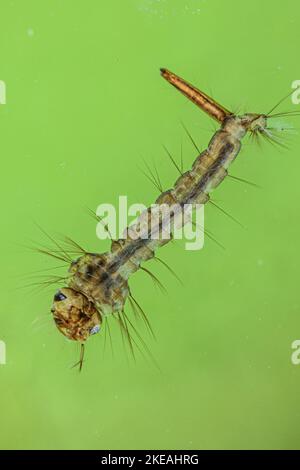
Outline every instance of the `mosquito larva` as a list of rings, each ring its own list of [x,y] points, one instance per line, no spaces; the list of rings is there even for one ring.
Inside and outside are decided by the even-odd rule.
[[[129,321],[124,311],[127,298],[137,311],[143,311],[131,295],[128,283],[130,276],[139,269],[144,262],[154,257],[156,249],[166,243],[166,240],[128,236],[126,239],[112,240],[111,251],[99,254],[85,252],[76,243],[72,247],[81,253],[80,257],[70,262],[68,286],[62,288],[55,294],[52,309],[54,320],[59,331],[68,338],[81,343],[80,367],[82,366],[84,343],[92,335],[98,332],[104,319],[111,314],[119,320],[121,330],[128,336]],[[271,112],[267,114],[248,113],[240,116],[229,111],[207,95],[176,75],[165,69],[161,69],[161,75],[189,99],[219,123],[220,127],[211,138],[207,148],[198,155],[190,170],[180,174],[172,189],[160,193],[155,204],[179,205],[195,203],[204,204],[210,200],[210,194],[224,179],[228,174],[227,170],[240,151],[242,138],[248,133],[265,136],[268,140],[273,137],[267,127],[268,119],[276,116],[271,114],[277,106],[273,107]],[[64,259],[64,251],[60,255]]]

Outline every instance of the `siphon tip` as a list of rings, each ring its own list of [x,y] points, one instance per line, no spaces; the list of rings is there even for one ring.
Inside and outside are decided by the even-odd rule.
[[[160,73],[163,78],[169,82],[172,83],[175,77],[174,74],[167,69],[165,68],[160,68]]]

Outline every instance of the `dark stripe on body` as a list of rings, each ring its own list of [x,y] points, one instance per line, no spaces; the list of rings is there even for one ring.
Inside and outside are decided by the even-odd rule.
[[[196,186],[194,188],[193,187],[185,202],[179,203],[182,207],[185,204],[190,203],[201,193],[207,184],[214,175],[227,159],[234,149],[234,145],[230,142],[226,142],[219,152],[219,156],[218,157],[213,164],[203,176]],[[107,271],[110,273],[117,271],[121,265],[126,263],[137,250],[141,249],[146,246],[153,239],[148,238],[146,239],[142,239],[132,240],[132,243],[129,243],[125,248],[121,250],[118,257],[110,263],[107,267]],[[163,222],[161,220],[159,229],[161,229]]]
[[[191,191],[185,203],[191,202],[202,192],[207,184],[214,175],[227,159],[229,155],[233,152],[235,146],[231,143],[227,142],[221,149],[218,157],[213,164],[203,176],[200,180]]]

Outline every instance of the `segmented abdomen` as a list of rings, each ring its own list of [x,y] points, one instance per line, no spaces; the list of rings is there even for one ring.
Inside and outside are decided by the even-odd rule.
[[[145,214],[139,218],[127,237],[128,238],[112,241],[111,251],[100,255],[96,254],[87,254],[72,264],[70,271],[73,275],[69,283],[70,287],[83,293],[94,301],[103,315],[122,310],[129,294],[128,280],[131,274],[138,270],[142,263],[154,257],[155,250],[169,241],[170,239],[160,237],[161,233],[166,224],[165,216],[161,212],[154,223],[150,224],[152,212],[150,207]],[[182,209],[185,204],[205,204],[209,199],[209,193],[220,184],[227,174],[227,168],[237,155],[241,145],[240,141],[245,132],[241,125],[239,117],[231,116],[224,121],[220,130],[215,133],[208,146],[207,150],[203,151],[195,160],[192,169],[180,176],[171,189],[162,193],[156,200],[156,204],[176,207]],[[152,231],[150,237],[149,226]],[[147,236],[140,236],[141,233]]]
[[[160,194],[155,203],[160,205],[165,204],[171,206],[176,204],[182,206],[185,204],[205,204],[209,199],[209,193],[221,183],[226,176],[228,167],[238,154],[241,146],[240,138],[233,135],[232,126],[240,127],[239,118],[231,116],[223,125],[221,129],[216,132],[209,143],[208,148],[199,155],[194,162],[192,169],[181,175],[175,183],[173,188]],[[159,247],[167,243],[168,239],[153,239],[153,237],[132,239],[128,236],[125,240],[112,241],[111,256],[111,260],[107,267],[110,274],[118,271],[121,276],[126,279],[140,267],[141,263],[153,258],[155,250]],[[150,209],[149,207],[147,217],[144,221],[145,227],[150,225]],[[160,217],[158,223],[162,227],[164,221]],[[230,133],[227,129],[230,120]],[[136,225],[140,228],[141,222]],[[161,228],[157,227],[157,232]],[[241,137],[243,133],[241,129]]]

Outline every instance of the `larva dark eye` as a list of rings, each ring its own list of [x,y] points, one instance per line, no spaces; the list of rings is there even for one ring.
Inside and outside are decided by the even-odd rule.
[[[62,301],[66,299],[67,298],[64,294],[59,291],[55,294],[54,299],[54,301]]]

